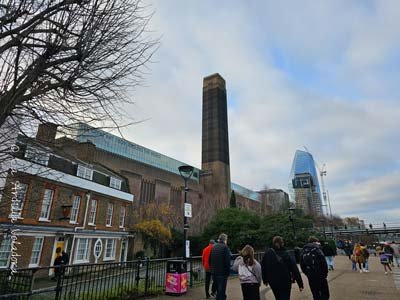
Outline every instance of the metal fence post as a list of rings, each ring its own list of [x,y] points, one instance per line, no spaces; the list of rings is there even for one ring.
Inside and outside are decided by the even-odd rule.
[[[140,273],[141,261],[140,258],[137,262],[137,266],[135,280],[135,287],[137,288],[134,288],[134,293],[136,290],[136,295],[138,298],[139,294],[139,289]],[[134,295],[135,297],[135,292]]]
[[[144,292],[146,297],[148,294],[148,290],[149,280],[148,276],[149,278],[149,257],[146,257],[146,263],[145,280],[145,290]]]
[[[62,277],[64,276],[65,268],[65,267],[61,265],[59,266],[58,267],[58,271],[56,274],[57,285],[56,286],[56,291],[55,300],[59,300],[61,299],[62,285]]]

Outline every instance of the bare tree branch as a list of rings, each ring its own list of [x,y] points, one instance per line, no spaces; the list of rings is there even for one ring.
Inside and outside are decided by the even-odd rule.
[[[39,115],[41,120],[58,120],[57,124],[62,125],[80,122],[110,121],[118,126],[121,112],[121,105],[132,102],[126,94],[127,90],[140,84],[143,79],[142,68],[151,58],[158,45],[158,40],[150,39],[145,31],[152,14],[146,12],[148,8],[143,6],[139,0],[9,0],[0,5],[0,126],[4,123],[7,117],[12,115],[13,110],[17,109],[23,114],[36,121]]]

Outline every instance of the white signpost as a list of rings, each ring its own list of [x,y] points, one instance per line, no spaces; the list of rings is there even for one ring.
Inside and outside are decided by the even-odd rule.
[[[189,258],[190,256],[190,241],[188,240],[186,240],[186,248],[185,255],[186,253],[186,258]]]
[[[191,218],[192,216],[192,204],[188,203],[185,203],[184,208],[184,216],[187,217]]]

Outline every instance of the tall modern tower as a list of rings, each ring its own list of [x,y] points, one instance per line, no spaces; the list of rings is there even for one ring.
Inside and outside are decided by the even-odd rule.
[[[308,152],[297,150],[293,161],[290,176],[290,181],[289,186],[297,207],[302,208],[307,213],[319,215],[323,214],[320,189],[317,172],[315,167],[315,163],[312,155]]]
[[[215,208],[224,208],[229,206],[230,186],[229,146],[228,133],[227,104],[227,100],[225,80],[217,73],[212,75],[208,76],[203,79],[203,104],[202,127],[202,170],[209,174],[209,175],[202,178],[206,190],[212,194],[214,198]]]

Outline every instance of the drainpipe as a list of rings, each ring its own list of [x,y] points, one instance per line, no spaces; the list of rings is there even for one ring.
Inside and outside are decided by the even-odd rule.
[[[91,196],[91,192],[89,191],[87,191],[86,196],[86,205],[84,217],[83,223],[81,227],[74,227],[74,232],[76,233],[78,229],[81,230],[85,228],[87,218],[87,214],[89,206],[89,204]],[[74,256],[74,248],[75,238],[76,234],[74,234],[72,243],[71,250],[70,259],[72,260]]]

